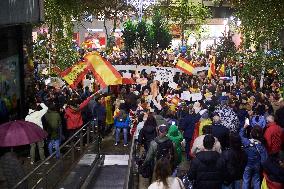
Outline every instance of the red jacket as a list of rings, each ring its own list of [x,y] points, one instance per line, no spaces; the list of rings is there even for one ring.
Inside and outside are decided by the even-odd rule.
[[[266,144],[267,150],[269,154],[277,153],[281,150],[281,146],[284,141],[283,138],[283,131],[281,127],[279,126],[274,122],[275,123],[271,123],[267,124],[266,129],[264,135],[265,141],[266,139]]]
[[[87,105],[93,96],[91,96],[89,97],[79,105],[79,108],[75,108],[71,106],[68,106],[65,111],[65,115],[66,121],[67,129],[74,129],[79,128],[83,125],[83,121],[81,113],[82,109]]]

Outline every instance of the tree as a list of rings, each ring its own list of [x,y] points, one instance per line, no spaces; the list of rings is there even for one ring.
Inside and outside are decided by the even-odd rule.
[[[222,37],[220,37],[220,40],[218,44],[217,45],[216,51],[218,62],[221,62],[226,63],[228,59],[231,59],[235,57],[237,52],[236,46],[232,39],[232,35],[229,30],[227,36],[224,32]]]
[[[199,3],[194,3],[190,1],[186,0],[165,0],[158,4],[155,8],[161,11],[161,14],[169,20],[180,26],[181,30],[181,36],[182,46],[184,45],[185,31],[190,28],[190,29],[195,31],[200,29],[200,26],[206,22],[206,18],[210,18],[210,13],[208,8]]]
[[[253,43],[258,48],[261,46],[266,44],[269,49],[278,48],[280,47],[280,39],[279,37],[280,31],[284,29],[284,5],[283,0],[245,0],[241,1],[237,0],[231,0],[236,9],[236,17],[241,20],[241,28],[244,35],[244,41],[247,48]]]
[[[130,54],[131,50],[133,50],[136,44],[137,36],[136,31],[136,25],[130,20],[129,20],[124,23],[124,28],[122,38],[124,39],[124,43],[125,49],[126,50],[128,59],[130,58]]]
[[[146,24],[145,20],[140,20],[142,21],[138,22],[136,30],[137,34],[138,47],[139,49],[140,55],[139,55],[141,60],[142,56],[143,50],[143,44],[145,44],[146,40],[147,33],[148,29],[147,26],[148,28],[147,22]]]

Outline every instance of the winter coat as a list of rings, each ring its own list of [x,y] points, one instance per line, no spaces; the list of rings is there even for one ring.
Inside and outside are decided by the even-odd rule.
[[[264,137],[266,141],[266,148],[269,154],[277,153],[280,152],[281,148],[281,144],[283,144],[284,142],[283,137],[284,133],[283,129],[274,122],[275,123],[271,123],[267,124],[266,129],[264,135]]]
[[[195,182],[195,189],[220,189],[222,188],[224,167],[219,153],[214,151],[203,151],[198,153],[194,159],[192,160],[188,174],[189,180],[194,180]]]
[[[247,155],[244,150],[238,151],[231,149],[226,149],[221,155],[221,157],[224,163],[225,168],[224,172],[225,170],[224,178],[225,184],[229,185],[232,181],[239,180],[241,180],[243,176],[244,171],[247,163]]]
[[[183,134],[184,138],[190,138],[191,140],[194,131],[195,125],[199,120],[201,118],[200,114],[190,114],[186,116],[182,121],[180,125],[180,130],[181,128],[184,132]]]
[[[114,119],[114,126],[117,128],[129,128],[130,126],[130,118],[128,115],[125,120],[122,120],[117,117]]]
[[[106,121],[106,109],[103,105],[98,103],[98,104],[95,105],[94,110],[94,114],[95,118],[99,121]]]
[[[215,108],[217,109],[214,111],[214,113],[219,115],[221,120],[221,124],[230,130],[235,132],[239,130],[239,126],[240,126],[239,120],[237,115],[233,110],[232,108],[226,105],[222,105]]]
[[[134,138],[138,140],[139,134],[140,136],[140,131],[141,131],[144,125],[144,121],[140,122],[137,124],[136,132],[135,130]]]
[[[153,160],[155,160],[155,158],[157,151],[158,145],[156,141],[154,140],[156,140],[160,143],[162,143],[166,141],[166,140],[170,140],[167,136],[161,137],[158,136],[157,138],[151,141],[149,149],[146,155],[146,157],[144,163],[145,165],[148,161],[149,162]]]
[[[254,127],[256,125],[261,126],[259,127],[264,128],[266,125],[266,120],[264,116],[257,116],[253,116],[251,120],[251,126]],[[256,118],[258,117],[258,119]]]
[[[177,177],[168,177],[167,180],[167,182],[169,186],[167,189],[185,189],[183,184],[181,180]],[[164,182],[156,181],[152,183],[148,188],[149,189],[164,189],[165,187],[163,183]]]
[[[143,144],[146,151],[149,149],[151,141],[155,139],[157,135],[157,132],[155,127],[150,125],[144,125],[139,134],[138,138],[138,142],[141,144]]]
[[[244,149],[248,157],[247,167],[260,167],[261,163],[263,163],[267,158],[267,152],[264,146],[260,141],[253,139],[249,139],[245,137],[245,133],[244,128],[241,128],[240,133],[240,135]]]
[[[228,147],[230,145],[228,144],[229,138],[229,129],[228,129],[222,125],[220,124],[215,124],[213,125],[212,126],[212,135],[218,139],[221,145],[222,149],[224,149]]]
[[[47,132],[50,139],[60,139],[60,135],[61,119],[60,114],[56,111],[48,110],[46,114],[44,115],[43,120],[43,124],[44,128]]]
[[[237,113],[238,119],[239,117],[240,128],[243,127],[245,123],[245,119],[248,118],[249,118],[249,114],[248,114],[247,110],[243,109],[240,109]]]
[[[205,135],[202,135],[198,137],[194,140],[193,145],[191,149],[191,154],[194,156],[201,151],[205,151],[204,150],[203,142]],[[221,154],[222,150],[221,149],[221,145],[217,138],[215,136],[214,139],[215,137],[215,142],[213,147],[212,150],[213,151],[215,151]]]
[[[46,113],[48,111],[48,107],[43,103],[40,104],[40,105],[42,109],[38,111],[30,109],[29,110],[29,114],[25,117],[25,121],[28,121],[34,123],[40,127],[43,128],[42,119],[42,118]]]
[[[85,106],[87,106],[92,97],[93,96],[89,97],[84,101],[80,104],[78,108],[72,106],[68,106],[65,111],[65,116],[64,116],[66,120],[67,129],[72,130],[70,129],[75,129],[80,128],[83,124],[83,120],[81,112]]]
[[[263,168],[264,172],[267,176],[271,182],[282,183],[282,189],[284,186],[284,168],[279,165],[279,160],[277,158],[270,156],[263,164]],[[269,187],[272,188],[274,187]]]
[[[168,134],[167,135],[170,140],[175,144],[177,156],[178,156],[177,163],[178,165],[182,160],[182,153],[181,142],[183,141],[183,137],[180,131],[179,131],[177,126],[175,125],[171,125],[168,131]]]

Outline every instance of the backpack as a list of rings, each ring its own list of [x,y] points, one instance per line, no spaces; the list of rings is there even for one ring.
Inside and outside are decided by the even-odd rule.
[[[170,160],[174,159],[173,158],[174,149],[172,141],[169,139],[165,140],[167,141],[161,142],[159,142],[156,138],[155,141],[157,144],[156,160],[158,160],[163,157],[165,157],[169,159]]]

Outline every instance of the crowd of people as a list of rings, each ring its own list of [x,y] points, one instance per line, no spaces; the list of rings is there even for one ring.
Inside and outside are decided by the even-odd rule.
[[[225,81],[218,79],[201,78],[197,76],[189,76],[182,74],[176,75],[174,79],[179,85],[179,89],[172,89],[165,83],[153,82],[153,75],[146,73],[149,83],[142,85],[129,85],[117,87],[111,87],[103,94],[94,96],[89,82],[83,80],[83,85],[76,90],[66,88],[62,90],[42,85],[37,87],[36,101],[32,102],[31,107],[36,103],[37,106],[29,110],[29,114],[26,119],[34,121],[49,132],[48,148],[51,154],[54,147],[57,152],[57,158],[61,157],[58,149],[60,142],[66,137],[70,136],[87,121],[95,120],[102,136],[106,135],[107,126],[113,127],[115,131],[115,141],[114,146],[120,147],[120,131],[123,133],[123,146],[128,146],[130,134],[135,138],[143,152],[140,158],[139,168],[141,175],[148,178],[152,183],[148,188],[184,188],[184,181],[176,177],[180,163],[184,161],[190,161],[190,167],[186,176],[191,182],[194,188],[260,188],[263,178],[269,184],[279,188],[283,187],[283,153],[282,155],[284,137],[283,133],[284,107],[284,102],[279,93],[280,86],[276,79],[270,83],[268,80],[261,90],[252,87],[252,83],[247,81],[240,81],[233,85],[231,81]],[[197,92],[202,92],[203,99],[195,102],[180,100],[180,93],[187,89]],[[32,162],[34,162],[33,154],[35,144],[31,144],[31,150]],[[42,141],[37,143],[39,150],[42,145]],[[159,106],[153,102],[158,102]]]
[[[262,88],[251,78],[246,79],[240,78],[234,83],[230,80],[223,80],[219,78],[208,78],[203,75],[193,76],[177,73],[172,80],[179,86],[173,90],[167,82],[161,83],[154,80],[154,73],[140,73],[140,77],[147,78],[147,83],[131,85],[110,86],[95,93],[94,80],[89,74],[76,89],[52,87],[40,82],[30,91],[35,91],[34,95],[29,95],[29,108],[25,119],[36,124],[48,132],[47,140],[31,144],[30,152],[32,165],[36,162],[35,151],[37,145],[41,161],[45,159],[44,148],[45,143],[50,154],[56,151],[56,158],[60,158],[59,145],[86,123],[93,120],[98,127],[98,131],[103,137],[110,133],[108,129],[114,129],[115,147],[121,148],[120,133],[123,132],[123,147],[128,146],[130,137],[134,137],[139,149],[140,154],[137,162],[140,174],[149,180],[149,189],[159,188],[189,188],[191,184],[196,189],[210,188],[214,189],[223,188],[239,189],[260,188],[264,181],[273,189],[284,188],[284,158],[283,154],[284,140],[284,102],[281,96],[281,82],[274,78],[266,77]],[[202,94],[202,99],[196,101],[190,100],[182,100],[181,95],[183,91]],[[190,162],[190,167],[185,175],[179,175],[179,165],[185,161]],[[189,180],[190,185],[184,180]]]

